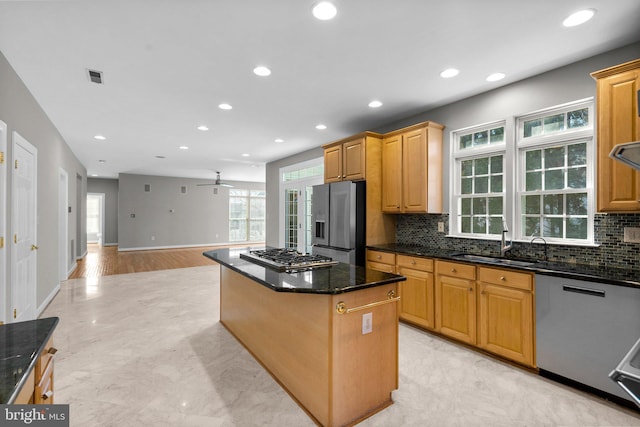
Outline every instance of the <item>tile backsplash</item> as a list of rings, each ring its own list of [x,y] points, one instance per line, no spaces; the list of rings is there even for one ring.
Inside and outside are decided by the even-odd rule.
[[[594,220],[595,242],[600,246],[594,247],[585,247],[564,245],[548,244],[547,249],[549,261],[566,262],[598,266],[607,266],[621,268],[638,268],[640,264],[640,244],[623,242],[623,227],[640,227],[640,214],[596,214]],[[438,232],[438,223],[443,222],[447,231],[450,219],[448,214],[431,214],[419,215],[399,215],[397,219],[396,242],[400,244],[417,245],[447,249],[452,251],[469,252],[488,255],[500,255],[500,242],[495,240],[470,239],[446,237],[446,233]],[[517,257],[532,257],[542,259],[544,255],[542,244],[531,244],[527,242],[515,242],[510,255]]]

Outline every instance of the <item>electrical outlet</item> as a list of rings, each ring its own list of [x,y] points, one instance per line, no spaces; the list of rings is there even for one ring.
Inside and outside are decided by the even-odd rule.
[[[438,232],[442,232],[446,231],[444,229],[444,222],[438,222]]]
[[[367,334],[372,332],[372,312],[363,314],[362,319],[362,335]]]
[[[155,240],[155,236],[151,236],[151,240],[154,241]]]
[[[623,241],[629,243],[640,243],[640,227],[624,227],[624,236]]]

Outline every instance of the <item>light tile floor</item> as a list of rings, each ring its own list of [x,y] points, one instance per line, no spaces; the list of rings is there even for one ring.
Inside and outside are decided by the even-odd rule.
[[[219,324],[219,267],[211,266],[70,280],[63,283],[60,291],[43,315],[61,317],[54,339],[58,351],[55,369],[55,402],[70,404],[71,426],[314,426],[313,422],[232,336]],[[400,324],[400,388],[392,394],[395,404],[359,424],[363,426],[640,426],[640,414],[516,368],[413,328]]]

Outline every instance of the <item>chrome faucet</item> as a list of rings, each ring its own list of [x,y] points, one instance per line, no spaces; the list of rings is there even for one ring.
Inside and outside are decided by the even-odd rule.
[[[548,261],[547,248],[547,243],[545,239],[543,237],[539,236],[533,236],[533,237],[530,242],[530,245],[532,245],[535,240],[542,240],[542,241],[544,244],[544,260],[545,262]]]
[[[506,253],[512,249],[513,245],[512,241],[507,244],[506,241],[506,233],[509,232],[507,224],[505,220],[503,219],[502,223],[503,223],[502,235],[501,240],[501,247],[500,251],[502,256],[504,257]]]

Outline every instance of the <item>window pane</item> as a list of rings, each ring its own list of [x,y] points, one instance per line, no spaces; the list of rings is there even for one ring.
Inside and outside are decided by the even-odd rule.
[[[488,174],[489,158],[480,158],[475,160],[475,175],[483,175]]]
[[[569,218],[567,221],[567,238],[580,239],[585,239],[588,237],[587,228],[588,223],[587,218]]]
[[[473,214],[476,215],[483,215],[487,213],[486,210],[486,203],[487,199],[483,197],[484,198],[474,198],[473,201]]]
[[[562,215],[564,212],[564,206],[563,195],[559,194],[554,195],[543,195],[544,203],[543,201],[544,210],[543,214]]]
[[[563,189],[565,188],[564,181],[564,170],[552,170],[546,171],[545,176],[545,190]]]
[[[524,198],[523,209],[525,214],[535,214],[537,215],[541,213],[540,202],[540,196],[536,195],[526,196]]]
[[[499,143],[504,141],[504,127],[499,127],[501,128],[495,128],[490,130],[490,142],[491,144],[495,143]]]
[[[496,176],[491,176],[491,192],[502,192],[503,190],[503,179],[502,175],[498,175]]]
[[[250,211],[251,219],[265,219],[265,199],[258,198],[257,200],[252,198],[250,202]]]
[[[474,216],[473,219],[473,233],[485,234],[487,232],[486,227],[486,217],[482,216]]]
[[[568,128],[574,128],[587,126],[589,122],[588,108],[578,110],[569,112],[567,115],[567,122]]]
[[[475,180],[475,192],[476,194],[480,194],[487,193],[488,191],[488,177],[484,176],[486,177],[476,177]]]
[[[230,196],[229,203],[230,215],[230,219],[247,219],[247,198],[236,198],[238,197],[231,198]]]
[[[536,235],[540,236],[540,217],[525,217],[524,224],[525,236],[531,236]]]
[[[467,198],[465,198],[461,200],[461,214],[464,215],[471,215],[471,199]]]
[[[501,234],[502,230],[502,218],[500,217],[490,217],[489,220],[489,231],[487,231],[491,234]]]
[[[463,149],[468,148],[472,146],[472,135],[470,134],[466,135],[464,135],[460,137],[460,148]]]
[[[544,118],[544,132],[546,133],[559,131],[564,129],[564,114],[557,114],[559,115],[549,116]]]
[[[246,228],[247,224],[246,220],[230,220],[229,237],[230,241],[246,241],[247,237],[247,232]]]
[[[503,171],[503,156],[499,155],[501,156],[497,156],[491,157],[491,173],[494,174],[502,173]]]
[[[542,172],[526,172],[526,191],[531,191],[538,190],[542,189]]]
[[[265,240],[265,224],[264,220],[259,220],[255,221],[253,219],[250,223],[250,232],[249,241],[260,241]]]
[[[464,176],[472,176],[473,174],[473,162],[472,160],[468,160],[466,161],[462,161],[461,164],[461,175]]]
[[[461,179],[461,194],[471,194],[472,192],[472,178],[465,178]]]
[[[471,217],[462,217],[461,220],[461,232],[464,233],[471,233]]]
[[[586,188],[587,182],[587,171],[585,167],[570,169],[567,172],[567,184],[569,188]]]
[[[543,236],[547,237],[551,237],[562,238],[563,236],[563,222],[562,218],[544,218],[543,223]]]
[[[264,190],[251,190],[250,195],[252,197],[265,197],[266,195],[266,191]]]
[[[541,169],[542,165],[542,160],[541,150],[537,150],[531,151],[526,152],[526,170],[528,171],[537,170]]]
[[[501,197],[491,197],[487,200],[489,200],[489,214],[492,215],[501,215],[503,212],[503,198]]]
[[[586,165],[587,154],[586,149],[586,143],[582,143],[580,144],[576,144],[568,146],[568,166],[573,166]]]
[[[525,121],[524,126],[524,138],[540,135],[542,132],[542,122],[539,118],[535,120]]]
[[[567,194],[566,198],[567,204],[567,215],[587,215],[588,211],[587,210],[587,193],[579,193],[577,194]]]
[[[545,166],[546,169],[555,168],[564,166],[564,154],[565,152],[564,147],[555,147],[549,148],[544,150]]]
[[[474,135],[474,140],[475,144],[473,145],[483,145],[488,143],[488,131],[483,131],[481,132],[476,132]]]

